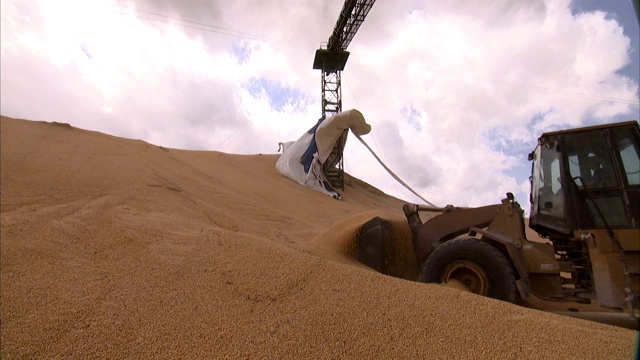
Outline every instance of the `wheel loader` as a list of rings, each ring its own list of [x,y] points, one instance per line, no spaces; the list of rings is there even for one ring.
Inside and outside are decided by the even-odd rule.
[[[499,204],[473,208],[447,206],[442,208],[405,203],[403,210],[412,233],[412,244],[420,270],[418,280],[427,283],[460,283],[470,292],[513,303],[519,298],[527,299],[533,295],[544,300],[588,303],[595,299],[603,307],[624,309],[637,319],[640,299],[640,131],[637,120],[619,123],[544,133],[538,140],[538,146],[528,155],[532,164],[529,227],[541,237],[534,241],[527,238],[524,211],[510,192]],[[361,263],[391,276],[389,254],[385,254],[385,242],[392,241],[392,223],[378,217],[364,224],[358,233],[356,256]],[[429,220],[422,221],[421,214]]]

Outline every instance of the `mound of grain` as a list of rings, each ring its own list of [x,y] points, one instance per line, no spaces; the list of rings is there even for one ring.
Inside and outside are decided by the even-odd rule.
[[[274,168],[276,155],[245,156],[168,149],[62,125],[1,118],[0,183],[0,295],[1,299],[0,350],[1,358],[381,358],[532,358],[631,358],[637,333],[620,328],[541,312],[434,285],[422,284],[380,274],[358,265],[349,255],[357,227],[373,213],[401,217],[402,202],[353,183],[344,191],[344,201],[337,201],[281,177]]]

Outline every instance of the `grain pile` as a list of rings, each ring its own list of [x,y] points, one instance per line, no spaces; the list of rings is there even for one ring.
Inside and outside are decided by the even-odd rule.
[[[480,297],[457,290],[384,276],[362,266],[349,257],[349,242],[357,223],[372,214],[383,213],[400,218],[402,202],[383,194],[356,179],[350,179],[341,202],[285,179],[274,168],[277,155],[240,156],[220,153],[175,150],[74,128],[63,124],[1,118],[1,272],[1,358],[37,358],[404,358],[631,359],[636,339],[635,331],[556,315]]]

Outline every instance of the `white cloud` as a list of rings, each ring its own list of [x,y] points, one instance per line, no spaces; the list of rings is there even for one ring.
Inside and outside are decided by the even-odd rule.
[[[343,75],[343,108],[359,108],[374,128],[365,139],[398,175],[436,204],[479,205],[496,202],[508,191],[513,191],[524,205],[527,201],[527,155],[542,131],[638,116],[638,82],[616,72],[630,62],[630,42],[615,19],[604,12],[572,13],[571,1],[428,2],[405,0],[376,3],[349,48],[352,54]],[[329,37],[343,2],[298,1],[283,6],[281,2],[268,0],[240,1],[93,1],[67,0],[58,2],[9,0],[2,2],[2,115],[69,122],[75,126],[143,140],[167,147],[217,150],[235,153],[274,153],[279,141],[295,140],[320,117],[320,73],[311,69],[315,49]],[[414,202],[418,200],[391,180],[357,140],[351,139],[346,146],[346,171],[392,194]]]

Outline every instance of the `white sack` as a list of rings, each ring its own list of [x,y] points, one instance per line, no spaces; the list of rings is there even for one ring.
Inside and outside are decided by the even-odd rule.
[[[359,135],[364,135],[370,132],[371,128],[366,122],[362,114],[357,110],[353,109],[339,113],[324,120],[318,125],[302,135],[298,140],[284,149],[276,164],[276,168],[284,175],[301,184],[339,199],[340,195],[330,186],[324,174],[322,165],[328,158],[332,149],[344,130],[349,129]],[[309,166],[307,173],[301,157],[309,150],[313,150],[313,146],[317,147]]]

